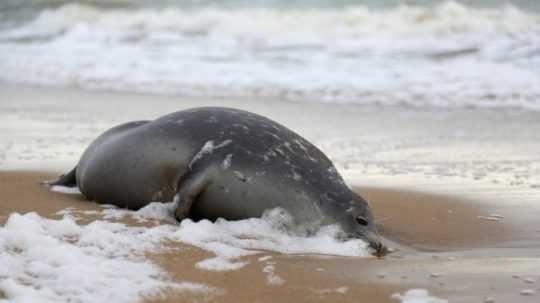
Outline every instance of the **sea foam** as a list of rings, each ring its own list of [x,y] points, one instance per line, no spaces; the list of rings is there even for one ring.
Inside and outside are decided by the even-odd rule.
[[[164,271],[154,264],[144,259],[143,252],[157,248],[161,238],[155,236],[163,232],[164,227],[157,227],[150,229],[131,227],[121,224],[102,221],[96,221],[87,225],[79,225],[68,217],[58,220],[45,219],[34,213],[22,215],[16,213],[11,215],[4,226],[0,228],[0,292],[11,302],[97,302],[111,300],[118,302],[135,302],[144,297],[160,297],[165,290],[182,290],[200,292],[207,292],[211,289],[203,285],[189,282],[174,282],[169,279]]]
[[[194,222],[188,219],[173,224],[172,203],[154,203],[136,212],[119,209],[108,206],[96,214],[107,219],[98,219],[86,225],[78,224],[75,218],[87,215],[95,216],[97,211],[84,211],[69,209],[62,212],[63,218],[58,220],[44,218],[35,213],[11,214],[4,226],[0,227],[0,292],[11,302],[40,300],[40,302],[97,302],[107,300],[118,302],[130,302],[139,301],[146,297],[159,297],[170,291],[186,291],[197,294],[219,293],[214,287],[186,281],[172,281],[165,270],[144,256],[148,253],[158,253],[169,249],[172,242],[181,246],[177,253],[182,254],[182,245],[192,245],[213,253],[215,256],[196,263],[195,267],[211,271],[238,270],[250,262],[243,257],[267,251],[295,254],[317,254],[348,256],[369,256],[367,244],[360,240],[338,241],[335,236],[338,230],[335,226],[323,227],[315,236],[307,237],[300,232],[284,230],[283,226],[290,223],[291,217],[281,209],[270,210],[261,218],[232,221],[220,219],[215,222],[204,220]],[[133,226],[117,221],[127,216],[149,223],[143,226]],[[279,284],[280,278],[274,274],[274,267],[266,269],[270,283]]]
[[[401,303],[448,303],[448,300],[442,299],[436,297],[430,296],[428,291],[424,289],[411,289],[401,294],[395,294],[391,296],[394,299],[400,300]]]

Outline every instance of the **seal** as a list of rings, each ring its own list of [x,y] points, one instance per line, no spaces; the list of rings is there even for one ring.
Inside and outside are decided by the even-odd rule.
[[[175,215],[179,221],[185,218],[214,220],[220,217],[231,220],[259,217],[267,210],[281,207],[291,215],[296,225],[304,227],[306,231],[315,230],[322,225],[338,224],[343,231],[342,238],[360,238],[367,241],[379,256],[385,252],[374,223],[374,218],[367,202],[348,187],[330,160],[315,146],[299,135],[280,124],[262,116],[237,109],[214,107],[203,107],[175,112],[151,121],[136,121],[120,125],[108,130],[93,141],[84,152],[75,168],[48,185],[77,186],[87,199],[133,209],[141,208],[153,201],[176,202]]]

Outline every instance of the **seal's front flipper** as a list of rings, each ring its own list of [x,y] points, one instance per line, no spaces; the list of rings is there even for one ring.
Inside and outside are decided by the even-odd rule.
[[[173,200],[176,204],[175,216],[178,221],[181,221],[189,216],[190,209],[197,198],[206,188],[209,183],[207,177],[201,173],[199,174],[190,175],[190,176],[182,181],[179,186],[179,190],[175,196]]]
[[[44,181],[41,183],[49,187],[56,186],[77,187],[76,174],[76,167],[66,174],[60,176],[58,179],[50,181]]]

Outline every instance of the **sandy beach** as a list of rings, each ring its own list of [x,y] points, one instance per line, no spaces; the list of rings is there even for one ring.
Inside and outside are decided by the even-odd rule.
[[[136,119],[150,119],[175,110],[196,106],[217,104],[245,109],[269,116],[303,135],[325,151],[332,159],[349,184],[369,202],[375,213],[380,232],[394,252],[383,258],[296,254],[289,254],[267,251],[238,258],[247,265],[236,270],[215,272],[197,267],[198,262],[212,256],[212,252],[180,242],[166,242],[167,250],[144,251],[145,260],[160,267],[172,282],[188,281],[208,288],[204,292],[191,287],[187,290],[165,288],[151,295],[141,295],[148,302],[399,302],[394,296],[412,289],[427,289],[431,296],[454,302],[537,302],[540,289],[540,192],[538,188],[540,113],[518,110],[463,109],[441,110],[353,105],[333,106],[321,103],[309,104],[273,101],[262,102],[211,100],[184,100],[173,97],[10,86],[0,88],[0,216],[3,225],[13,213],[38,213],[41,217],[58,220],[64,216],[61,210],[70,209],[81,226],[99,220],[119,222],[128,226],[142,226],[129,217],[107,219],[102,217],[104,209],[95,203],[86,201],[82,195],[52,192],[40,184],[71,168],[85,147],[97,134],[118,123]],[[142,223],[152,227],[172,224],[164,222]]]
[[[373,188],[357,188],[359,192],[369,199],[377,217],[381,218],[380,231],[396,251],[383,259],[308,255],[291,255],[267,252],[244,259],[250,264],[233,272],[210,272],[196,268],[196,263],[212,255],[208,252],[182,243],[169,243],[175,249],[169,252],[149,253],[145,256],[166,270],[173,280],[183,281],[187,280],[211,286],[218,290],[208,293],[193,293],[182,291],[165,291],[158,296],[145,298],[146,302],[200,302],[269,302],[294,300],[300,302],[357,302],[359,298],[371,302],[392,302],[391,295],[415,288],[429,289],[431,294],[444,298],[452,302],[481,302],[486,298],[494,298],[498,301],[536,302],[537,296],[524,296],[519,293],[524,289],[538,290],[539,251],[540,224],[536,221],[523,227],[520,215],[512,211],[498,213],[505,218],[499,221],[481,220],[479,216],[490,213],[490,209],[473,200],[445,195],[395,189]],[[10,213],[36,212],[45,217],[58,218],[58,212],[68,207],[83,211],[101,209],[96,203],[86,201],[81,195],[69,195],[52,192],[38,183],[43,180],[53,178],[54,174],[42,172],[12,172],[0,172],[3,201],[1,212],[3,222]],[[275,272],[286,282],[280,286],[267,283],[267,275],[263,270],[266,262],[260,260],[269,256],[274,263]],[[92,218],[83,218],[81,222],[91,222]]]

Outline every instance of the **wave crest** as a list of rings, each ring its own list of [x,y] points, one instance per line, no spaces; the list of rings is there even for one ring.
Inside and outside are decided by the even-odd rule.
[[[283,9],[258,7],[250,8],[228,8],[208,7],[188,9],[173,8],[157,9],[108,9],[72,4],[44,11],[35,19],[23,26],[0,32],[0,81],[124,91],[211,97],[276,98],[290,100],[424,106],[491,106],[540,108],[540,16],[509,5],[496,8],[471,8],[457,2],[448,1],[433,7],[400,6],[383,9],[370,9],[366,5],[343,8]]]
[[[311,9],[307,10],[263,8],[244,8],[228,9],[208,7],[194,10],[185,10],[178,8],[154,9],[103,9],[81,4],[67,4],[55,9],[48,9],[39,14],[37,18],[21,28],[11,31],[13,37],[28,35],[55,35],[66,32],[78,26],[84,25],[105,32],[113,33],[124,32],[169,32],[184,35],[207,35],[260,38],[276,35],[290,35],[294,33],[300,33],[304,35],[345,36],[356,37],[360,36],[385,35],[451,34],[475,31],[490,32],[517,32],[530,29],[540,24],[540,19],[538,15],[524,12],[513,6],[509,5],[498,8],[471,8],[454,1],[448,1],[433,7],[425,7],[404,5],[385,9],[371,9],[366,6],[357,6],[340,9]]]

